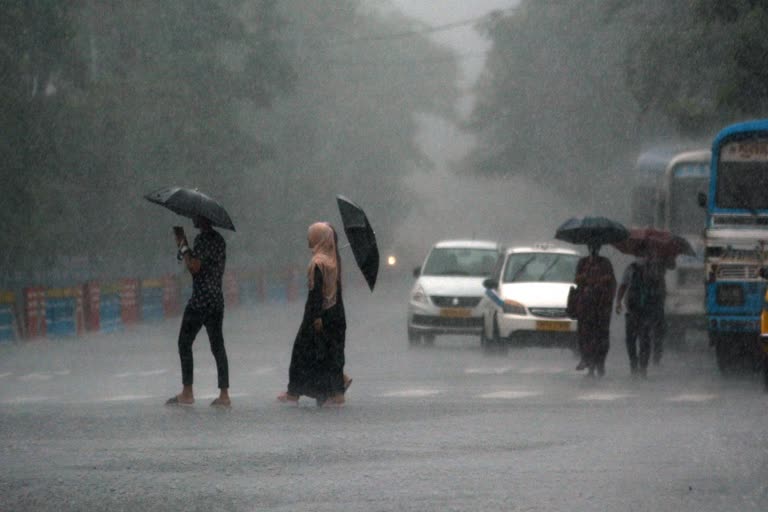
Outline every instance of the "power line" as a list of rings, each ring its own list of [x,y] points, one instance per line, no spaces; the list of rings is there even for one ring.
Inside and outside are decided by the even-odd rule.
[[[487,14],[442,25],[434,26],[429,26],[425,29],[400,32],[364,37],[353,38],[336,42],[334,45],[342,45],[363,42],[372,42],[399,39],[435,33],[450,30],[461,27],[474,24],[487,19],[492,16],[508,11],[514,10],[515,6],[503,9],[495,10]]]

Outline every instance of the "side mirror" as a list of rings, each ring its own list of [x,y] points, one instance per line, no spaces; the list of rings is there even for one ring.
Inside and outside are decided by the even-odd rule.
[[[488,278],[483,281],[483,286],[487,289],[496,289],[498,286],[498,281],[492,278]]]
[[[707,202],[707,196],[704,192],[699,192],[697,195],[697,200],[698,206],[702,208],[706,208]]]
[[[413,269],[413,275],[416,279],[417,278],[420,276],[421,271],[421,267],[419,266],[418,266]]]

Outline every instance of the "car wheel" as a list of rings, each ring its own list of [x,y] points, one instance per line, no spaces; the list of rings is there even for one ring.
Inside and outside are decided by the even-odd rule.
[[[763,357],[763,374],[764,388],[767,393],[768,391],[768,354],[764,354]]]
[[[410,346],[417,346],[419,345],[421,340],[421,336],[414,330],[410,328],[408,328],[408,341]]]
[[[719,335],[714,341],[717,366],[722,375],[728,375],[732,371],[733,347],[734,341],[727,336]]]
[[[483,320],[483,322],[480,334],[480,345],[481,349],[486,350],[489,342],[488,338],[486,334],[485,325],[485,320]]]
[[[430,346],[434,345],[435,339],[435,335],[430,333],[431,334],[424,334],[422,337],[423,341],[425,345]]]
[[[500,337],[500,332],[496,318],[494,316],[491,338],[486,342],[485,349],[485,353],[495,355],[502,354],[502,355],[507,353],[508,348],[505,341]]]

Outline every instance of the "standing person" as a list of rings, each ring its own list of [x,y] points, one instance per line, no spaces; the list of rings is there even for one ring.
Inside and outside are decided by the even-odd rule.
[[[219,395],[210,406],[229,407],[231,403],[229,391],[228,361],[222,331],[224,304],[222,282],[226,260],[226,243],[221,234],[214,230],[209,219],[197,215],[193,220],[194,226],[200,230],[191,250],[182,229],[176,230],[176,239],[180,256],[192,276],[193,284],[192,294],[184,311],[178,341],[178,346],[181,364],[183,391],[167,401],[167,405],[189,405],[194,403],[193,384],[193,360],[192,345],[201,328],[205,326],[217,368]]]
[[[667,270],[675,269],[675,258],[656,258],[650,257],[648,261],[649,269],[650,270],[656,299],[650,312],[652,316],[651,321],[651,360],[654,365],[660,365],[664,347],[664,339],[666,334],[667,328],[665,312],[665,306],[667,293],[665,275]]]
[[[588,369],[588,374],[591,378],[596,372],[601,378],[605,373],[605,361],[609,348],[609,333],[613,299],[616,283],[612,265],[608,259],[599,255],[600,244],[588,244],[589,255],[579,260],[576,271],[575,282],[579,289],[576,311],[578,322],[578,339],[582,360],[577,369]]]
[[[337,248],[338,239],[335,231],[328,223],[320,222],[310,225],[308,232],[308,243],[312,256],[307,270],[308,282],[308,294],[302,321],[294,342],[289,370],[288,390],[278,396],[278,400],[285,403],[297,403],[302,395],[316,399],[318,405],[331,406],[342,406],[345,401],[344,394],[352,379],[343,373],[345,361],[344,352],[346,324],[341,282],[341,263]]]
[[[655,354],[661,355],[660,348],[656,344],[663,334],[664,309],[663,290],[663,271],[656,262],[649,260],[647,256],[639,256],[635,261],[626,267],[616,297],[616,313],[620,315],[626,294],[626,306],[625,327],[627,351],[632,375],[647,376],[647,370],[652,348],[656,350]]]

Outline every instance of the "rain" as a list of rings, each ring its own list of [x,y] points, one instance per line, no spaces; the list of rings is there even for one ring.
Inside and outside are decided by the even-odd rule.
[[[768,510],[768,432],[764,407],[768,389],[768,294],[768,211],[760,193],[768,184],[768,45],[764,38],[768,1],[571,0],[267,0],[13,1],[0,2],[0,153],[3,177],[0,285],[0,511],[251,511]]]

